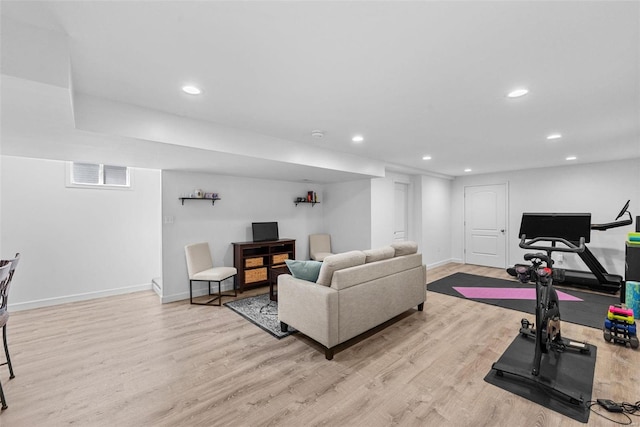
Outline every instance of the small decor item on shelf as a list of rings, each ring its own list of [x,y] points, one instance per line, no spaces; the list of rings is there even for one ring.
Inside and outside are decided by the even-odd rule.
[[[316,203],[318,202],[317,195],[317,193],[315,192],[313,192],[313,202]]]
[[[214,194],[215,193],[210,193],[206,192],[208,193],[204,193],[204,198],[209,199],[215,199]]]
[[[194,197],[198,198],[202,198],[204,197],[204,193],[203,190],[199,189],[195,189],[194,192]]]
[[[303,197],[298,197],[296,200],[296,202],[304,202],[305,200],[305,198]]]
[[[312,202],[313,200],[313,191],[308,191],[307,196],[307,202]]]

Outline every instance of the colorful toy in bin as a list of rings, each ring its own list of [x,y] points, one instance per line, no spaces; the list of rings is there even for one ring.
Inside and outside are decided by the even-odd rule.
[[[633,310],[616,305],[611,305],[609,308],[604,324],[603,334],[604,338],[607,342],[613,342],[624,345],[629,344],[631,348],[636,349],[639,347],[639,341],[637,335],[637,330]]]

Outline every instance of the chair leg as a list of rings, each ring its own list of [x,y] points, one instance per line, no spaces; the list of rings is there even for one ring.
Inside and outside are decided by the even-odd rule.
[[[6,329],[7,325],[5,324],[3,327],[3,341],[6,358],[10,374],[10,379],[13,379],[15,376],[13,371],[9,353],[7,341],[7,336]]]
[[[222,304],[222,298],[221,285],[221,281],[219,281],[217,282],[218,286],[218,304],[216,305],[221,306]]]
[[[222,283],[227,278],[222,281],[214,281],[212,282],[217,282],[218,286],[217,294],[212,292],[212,286],[211,281],[207,281],[208,283],[208,294],[215,297],[206,302],[193,302],[192,280],[190,280],[190,303],[197,305],[207,305],[222,306],[222,297],[229,296],[237,297],[238,294],[237,289],[237,277],[235,274],[233,277],[233,288],[234,294],[232,295],[227,291],[223,294],[221,289]],[[212,302],[217,301],[217,304]]]
[[[1,382],[0,383],[0,401],[1,405],[0,409],[3,410],[7,409],[8,405],[7,407],[6,401],[2,387]]]

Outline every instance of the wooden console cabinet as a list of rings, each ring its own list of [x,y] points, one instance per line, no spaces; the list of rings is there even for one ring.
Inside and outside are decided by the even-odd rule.
[[[232,243],[234,248],[234,267],[238,270],[237,279],[238,291],[242,293],[244,289],[272,284],[277,280],[277,276],[286,268],[285,259],[295,259],[295,239],[281,239],[276,241],[254,242],[236,242]]]

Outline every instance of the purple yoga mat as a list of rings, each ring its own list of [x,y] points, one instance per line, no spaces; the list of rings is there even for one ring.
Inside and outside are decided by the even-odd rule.
[[[501,299],[524,300],[536,300],[536,292],[535,288],[513,288],[491,287],[452,287],[458,292],[465,297],[471,299]],[[559,300],[564,301],[584,301],[581,299],[560,291],[556,290]]]

